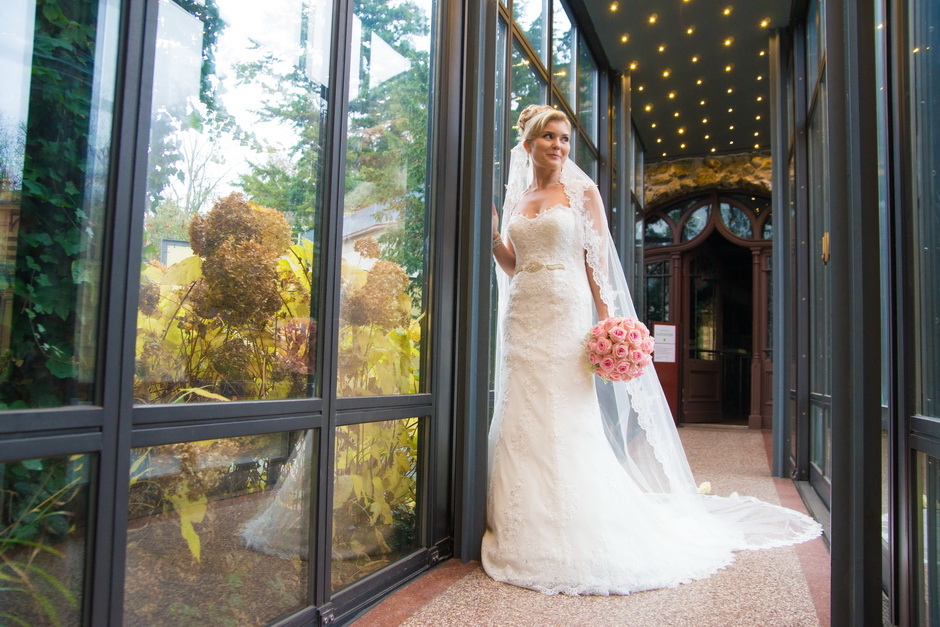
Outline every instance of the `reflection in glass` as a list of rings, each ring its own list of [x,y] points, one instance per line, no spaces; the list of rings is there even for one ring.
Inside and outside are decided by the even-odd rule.
[[[131,449],[131,456],[124,616],[125,624],[229,624],[233,625],[266,624],[307,604],[307,565],[311,492],[311,469],[316,467],[316,439],[313,431],[296,431]]]
[[[761,231],[763,239],[773,239],[773,216],[771,213],[766,219],[763,226]]]
[[[936,625],[940,620],[940,459],[918,452],[916,463],[916,484],[915,497],[920,502],[914,504],[919,515],[915,517],[915,531],[917,547],[915,564],[920,561],[924,568],[917,593],[918,598],[918,612],[920,620],[915,622],[920,625]]]
[[[644,243],[646,247],[669,245],[673,244],[673,234],[671,225],[668,221],[660,217],[649,219],[645,224]]]
[[[937,313],[940,309],[940,208],[937,201],[940,190],[937,172],[940,167],[940,82],[937,71],[937,52],[940,48],[940,9],[934,1],[918,0],[910,3],[910,41],[913,52],[909,53],[911,92],[912,163],[915,170],[911,175],[913,197],[912,250],[917,251],[913,256],[915,284],[915,337],[919,338],[914,345],[917,377],[916,412],[940,418],[940,317]]]
[[[38,625],[81,624],[91,472],[91,458],[88,454],[40,458],[0,463],[0,624]]]
[[[426,334],[426,290],[427,176],[433,0],[397,3],[395,11],[375,13],[373,3],[355,1],[353,21],[352,68],[349,78],[349,104],[344,199],[337,394],[344,396],[413,394],[422,390],[421,358]]]
[[[516,22],[522,30],[533,49],[544,63],[547,59],[547,30],[548,0],[513,0],[513,16]]]
[[[510,107],[512,124],[515,124],[519,114],[524,108],[532,104],[542,104],[546,102],[545,96],[546,86],[532,65],[532,61],[524,56],[518,45],[513,45],[512,52],[511,91]]]
[[[552,74],[554,83],[572,108],[575,103],[575,96],[574,89],[576,82],[576,71],[574,49],[574,44],[576,33],[566,9],[559,0],[553,0],[553,29],[552,33],[553,45]]]
[[[692,207],[702,202],[703,198],[701,197],[697,197],[678,202],[665,212],[674,223],[679,223],[683,214]]]
[[[337,427],[336,433],[336,459],[334,471],[331,588],[335,591],[398,559],[418,547],[417,483],[419,418],[409,418]]]
[[[689,266],[690,308],[692,315],[692,323],[688,332],[690,351],[690,357],[696,359],[713,360],[717,359],[717,292],[716,288],[717,278],[716,269],[711,258],[703,254],[693,258]]]
[[[314,259],[321,211],[332,14],[329,0],[279,0],[251,4],[224,2],[206,9],[198,3],[160,0],[154,78],[143,258],[140,279],[135,396],[138,403],[302,398],[316,394],[316,290],[318,267]]]
[[[670,320],[670,263],[665,261],[646,264],[646,322],[648,326],[655,322],[665,322]]]
[[[578,136],[575,142],[574,151],[576,155],[575,163],[596,182],[597,176],[597,157],[583,137]]]
[[[0,74],[5,92],[0,104],[0,260],[0,409],[95,403],[96,355],[98,348],[98,315],[114,97],[120,1],[110,0],[45,4],[32,0],[4,1],[0,26]]]
[[[578,49],[579,62],[578,101],[578,116],[588,135],[595,144],[597,143],[597,112],[598,74],[596,64],[588,48],[582,41]]]
[[[704,206],[695,210],[688,218],[682,230],[682,241],[690,241],[699,235],[705,228],[708,222],[710,211],[710,206]]]
[[[505,177],[508,173],[505,120],[506,110],[507,75],[506,71],[507,41],[508,25],[501,18],[498,22],[496,54],[494,110],[494,157],[493,184],[494,204],[501,209],[503,193],[505,189]],[[510,146],[516,142],[514,137],[509,140]]]
[[[720,213],[723,221],[730,231],[735,235],[741,238],[748,239],[752,238],[752,229],[750,220],[747,214],[737,206],[723,201],[720,205]]]

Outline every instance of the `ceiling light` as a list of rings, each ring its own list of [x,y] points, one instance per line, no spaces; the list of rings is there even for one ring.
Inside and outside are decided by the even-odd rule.
[[[691,60],[692,60],[693,64],[694,63],[698,62],[699,59],[698,56],[693,56]]]
[[[686,146],[685,142],[684,144],[683,142],[681,145],[680,143],[680,148],[684,149]]]
[[[729,108],[728,111],[728,113],[732,113],[733,112],[733,108]]]
[[[764,18],[766,19],[761,20],[760,25],[761,28],[766,28],[769,26],[770,22],[769,18]]]
[[[758,114],[755,118],[756,120],[760,120],[761,118],[760,114],[759,116]]]
[[[675,92],[670,92],[669,91],[668,98],[673,99],[675,98],[676,94]]]
[[[664,151],[662,154],[663,157],[666,157],[667,155],[666,151],[665,153]]]
[[[729,125],[729,130],[733,130],[734,129],[734,125]]]
[[[621,36],[621,42],[624,43],[628,42],[629,38],[629,34],[625,34]]]
[[[759,96],[755,99],[759,102],[762,101],[762,96]]]
[[[754,147],[755,148],[759,148],[759,144],[755,144]]]
[[[716,148],[713,147],[709,150],[712,152],[716,152]]]
[[[729,144],[733,144],[734,142],[735,141],[731,140],[730,139]]]
[[[674,113],[674,117],[679,117],[679,115],[680,115],[678,111]]]
[[[733,42],[733,38],[728,38],[723,41],[725,46],[730,46]]]
[[[655,122],[651,124],[651,128],[656,128],[657,126],[657,122],[656,124]]]
[[[657,143],[661,143],[662,141],[662,139],[661,138],[657,138],[656,141]]]
[[[632,70],[636,70],[637,68],[637,63],[638,62],[634,61],[629,64],[629,69]]]
[[[642,91],[644,90],[644,86],[643,85],[639,85],[637,89],[639,90],[637,91]]]
[[[755,131],[754,134],[755,136],[759,136],[759,131]]]
[[[729,72],[732,70],[733,66],[732,65],[728,65],[725,67],[725,71],[728,72]]]
[[[763,56],[765,55],[765,51],[763,50],[761,50],[759,54],[759,56]]]
[[[710,138],[710,135],[705,134],[707,135],[704,136],[704,140],[705,138],[706,140]]]
[[[732,7],[729,6],[724,9],[723,14],[726,16],[730,15],[731,11],[732,11]]]
[[[656,23],[657,19],[657,15],[655,14],[653,14],[649,16],[648,20],[650,24],[652,24]]]
[[[702,83],[702,79],[698,79],[696,82],[697,85],[701,85]]]
[[[728,88],[726,92],[730,94],[733,93],[733,88]]]
[[[708,119],[707,118],[703,118],[702,121],[703,125],[704,124],[708,122]]]
[[[704,106],[706,103],[706,101],[705,100],[701,100],[700,103],[700,105]]]
[[[647,104],[645,107],[646,112],[647,111],[651,111],[652,107],[652,105],[651,104]]]
[[[686,129],[684,127],[680,127],[678,130],[679,135],[680,134],[684,134]]]
[[[661,44],[658,48],[658,50],[660,53],[664,52],[666,48],[665,45]]]
[[[689,27],[686,32],[687,32],[688,35],[692,35],[694,31],[694,27]]]
[[[668,78],[671,72],[669,69],[665,69],[662,74],[664,78]]]
[[[618,10],[619,7],[619,3],[615,1],[610,4],[610,11],[614,12]]]

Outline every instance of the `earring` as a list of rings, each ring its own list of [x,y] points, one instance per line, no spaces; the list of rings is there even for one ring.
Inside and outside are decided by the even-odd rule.
[[[530,165],[530,155],[531,154],[527,153],[526,160],[526,167],[529,167]]]

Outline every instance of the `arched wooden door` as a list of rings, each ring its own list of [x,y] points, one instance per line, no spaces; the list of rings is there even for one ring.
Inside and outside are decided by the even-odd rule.
[[[759,427],[770,420],[771,402],[769,381],[772,374],[769,338],[769,268],[771,222],[769,199],[750,194],[713,191],[684,197],[648,212],[645,225],[646,322],[668,321],[678,323],[678,352],[680,379],[679,421],[685,423],[736,423]]]

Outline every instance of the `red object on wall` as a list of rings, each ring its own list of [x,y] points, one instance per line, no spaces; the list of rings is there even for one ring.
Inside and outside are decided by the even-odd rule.
[[[678,327],[677,323],[661,322],[652,322],[650,326],[656,341],[656,349],[653,354],[653,363],[662,387],[675,423],[679,425],[679,397],[680,385],[679,378]],[[671,337],[671,347],[669,341]]]

